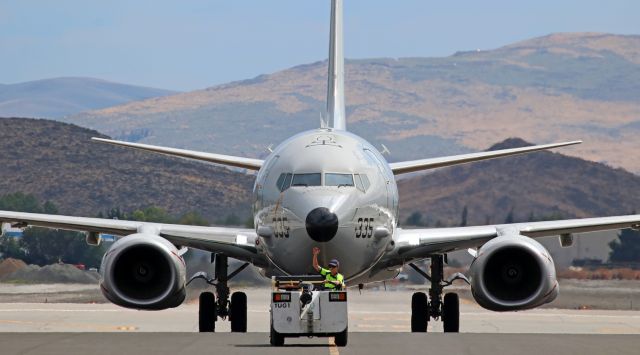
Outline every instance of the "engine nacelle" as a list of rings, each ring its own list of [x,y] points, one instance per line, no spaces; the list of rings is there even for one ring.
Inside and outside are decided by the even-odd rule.
[[[101,275],[101,289],[106,298],[115,304],[128,308],[154,310],[160,310],[179,306],[184,301],[186,294],[186,266],[176,247],[164,238],[151,234],[133,234],[116,241],[103,258],[100,271]]]
[[[538,242],[528,237],[517,235],[519,236],[503,236],[492,239],[480,248],[477,255],[470,268],[470,276],[472,293],[478,304],[487,309],[495,311],[508,311],[530,309],[552,301],[558,296],[559,288],[556,278],[555,265],[548,251]]]

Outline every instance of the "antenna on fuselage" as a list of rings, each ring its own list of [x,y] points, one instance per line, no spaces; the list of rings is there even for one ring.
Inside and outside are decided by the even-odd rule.
[[[346,121],[344,93],[344,69],[343,12],[343,0],[332,0],[331,5],[331,19],[330,42],[328,70],[327,114],[328,126],[330,128],[341,130],[346,130]]]
[[[328,123],[324,116],[322,112],[320,112],[320,128],[329,128]]]

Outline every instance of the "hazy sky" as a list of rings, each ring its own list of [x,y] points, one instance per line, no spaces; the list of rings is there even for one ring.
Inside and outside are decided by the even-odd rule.
[[[0,0],[0,82],[5,84],[61,76],[87,76],[127,83],[179,90],[192,90],[272,72],[296,65],[322,60],[327,57],[329,0],[188,0],[176,1],[154,0]],[[426,56],[447,56],[459,50],[495,48],[512,42],[555,32],[595,31],[622,34],[640,34],[640,1],[634,0],[565,0],[509,1],[345,0],[346,56],[352,58]]]

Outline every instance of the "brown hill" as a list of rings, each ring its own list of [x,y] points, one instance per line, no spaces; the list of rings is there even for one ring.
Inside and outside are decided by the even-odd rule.
[[[211,221],[218,220],[232,213],[242,217],[250,215],[249,198],[254,177],[221,167],[134,151],[91,142],[91,136],[106,137],[100,133],[72,125],[53,121],[15,118],[0,118],[0,192],[5,193],[21,192],[33,194],[42,200],[51,200],[59,207],[60,213],[84,216],[95,216],[98,212],[118,207],[125,211],[153,205],[165,208],[173,216],[196,210]]]
[[[438,221],[446,225],[459,225],[464,207],[468,207],[468,224],[503,223],[512,210],[514,221],[545,218],[567,218],[617,215],[640,211],[640,177],[621,169],[614,169],[602,164],[549,152],[540,152],[516,157],[511,157],[439,170],[429,174],[415,176],[399,181],[401,208],[401,221],[405,221],[413,212],[418,211],[422,214],[422,223],[434,226]],[[531,145],[520,139],[509,139],[490,148],[499,149]]]
[[[640,141],[636,139],[640,131],[640,37],[595,33],[563,33],[532,39],[492,50],[460,52],[446,58],[416,58],[348,60],[346,70],[346,93],[349,129],[376,143],[384,143],[390,148],[394,160],[412,159],[486,148],[488,144],[514,136],[541,143],[562,140],[584,139],[586,143],[567,152],[572,155],[640,173]],[[327,62],[317,62],[252,79],[162,98],[156,98],[69,117],[65,120],[118,137],[150,143],[251,156],[264,156],[268,145],[278,143],[292,134],[319,125],[318,115],[324,109]]]

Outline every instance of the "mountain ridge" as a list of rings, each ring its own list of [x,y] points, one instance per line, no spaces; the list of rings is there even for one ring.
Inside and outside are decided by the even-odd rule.
[[[90,137],[107,137],[98,132],[73,125],[49,120],[17,118],[0,118],[0,190],[4,194],[19,192],[35,195],[41,201],[50,200],[58,206],[61,214],[94,217],[99,213],[115,208],[128,211],[154,206],[162,207],[171,215],[180,215],[195,211],[211,221],[218,221],[233,214],[242,219],[250,215],[250,197],[254,177],[243,173],[208,164],[131,150],[93,142]]]
[[[376,144],[385,144],[392,152],[390,159],[397,161],[461,153],[484,149],[488,144],[514,136],[541,143],[580,139],[586,143],[567,150],[568,154],[640,173],[640,155],[633,154],[640,146],[636,137],[640,132],[640,35],[570,34],[549,35],[485,51],[468,51],[441,58],[357,59],[346,62],[347,129]],[[145,130],[149,133],[143,137],[132,135],[144,143],[263,158],[269,145],[278,143],[297,132],[318,127],[320,114],[325,108],[326,60],[191,92],[140,101],[67,117],[62,120],[99,130],[115,137],[128,138],[133,131]]]
[[[100,133],[73,125],[47,120],[0,118],[0,190],[5,194],[17,192],[33,194],[41,201],[50,200],[58,206],[61,214],[84,216],[93,216],[116,207],[126,211],[152,206],[161,207],[173,216],[195,211],[211,221],[219,221],[233,214],[240,218],[247,218],[251,213],[252,189],[255,176],[221,167],[91,142],[93,136],[106,137]],[[511,213],[515,221],[535,219],[587,217],[628,214],[640,207],[640,199],[636,197],[640,187],[640,177],[621,169],[614,169],[602,164],[563,155],[564,150],[541,152],[440,169],[399,179],[400,219],[403,225],[416,211],[422,215],[422,224],[432,226],[459,225],[464,207],[468,209],[467,224],[503,223]],[[490,149],[512,148],[531,144],[519,138],[512,138],[492,145]]]
[[[58,77],[11,84],[0,84],[0,117],[59,118],[84,111],[103,108],[126,103],[132,101],[175,94],[175,91],[118,83],[101,79],[86,77]]]
[[[597,217],[631,214],[640,207],[640,198],[636,197],[640,186],[640,177],[620,168],[614,169],[602,164],[564,155],[561,149],[556,152],[544,151],[437,170],[429,174],[418,175],[398,182],[401,205],[401,220],[405,221],[413,212],[422,214],[424,225],[459,225],[464,208],[468,210],[467,223],[473,225],[503,223],[510,218],[516,221]],[[519,138],[511,138],[491,146],[489,150],[507,149],[533,145]]]

